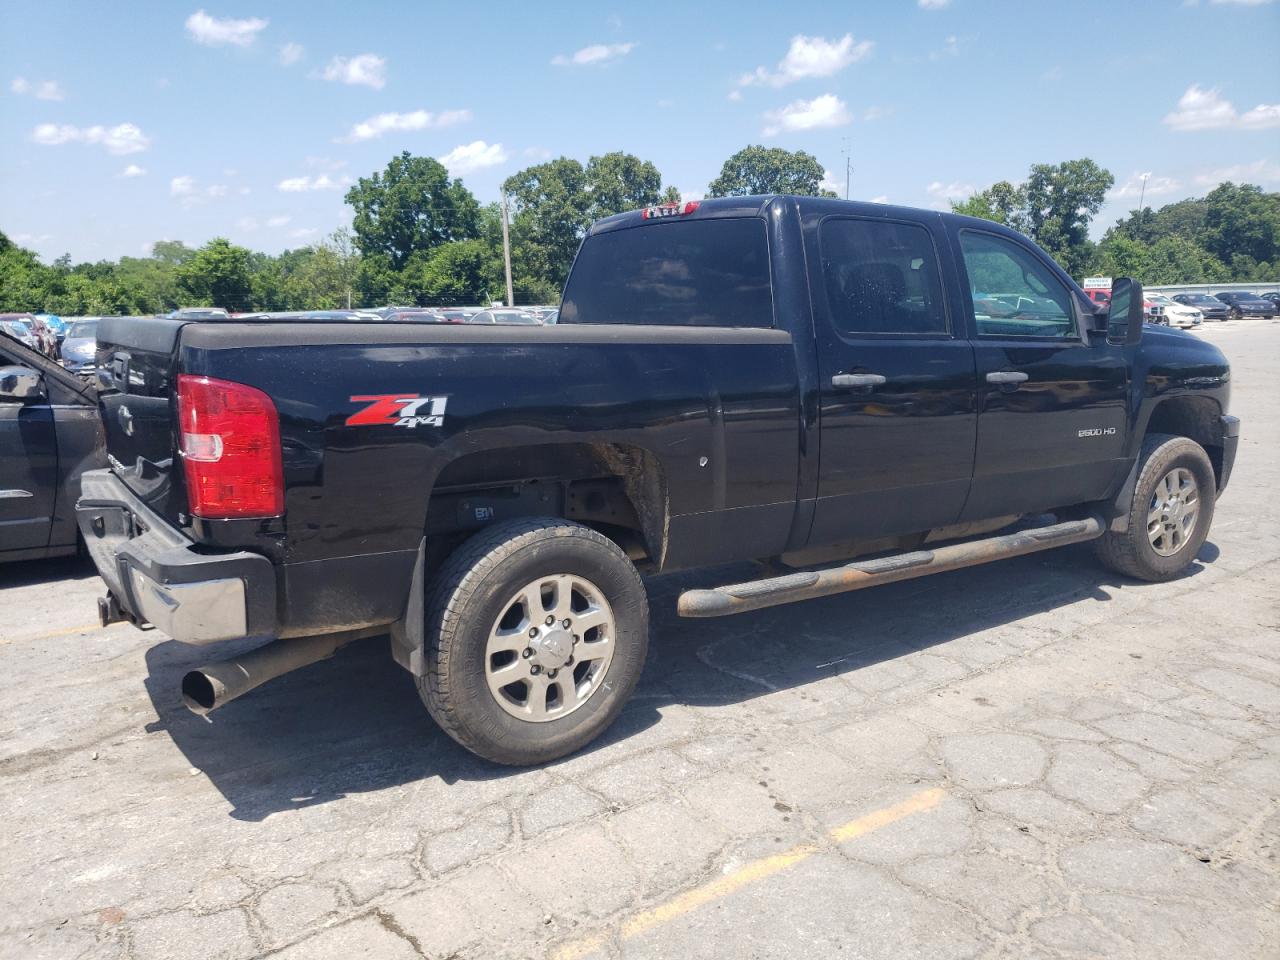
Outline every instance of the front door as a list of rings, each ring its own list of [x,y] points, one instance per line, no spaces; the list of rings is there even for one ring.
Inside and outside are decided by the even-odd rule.
[[[42,550],[48,545],[57,483],[57,454],[53,413],[46,399],[19,401],[0,397],[0,557],[12,551],[38,549]],[[17,358],[0,352],[0,367],[18,364]]]
[[[816,226],[820,268],[810,277],[819,357],[821,445],[818,496],[809,542],[812,546],[923,531],[958,521],[972,477],[976,422],[976,381],[972,347],[947,312],[937,248],[937,220],[916,221],[828,216]]]
[[[1012,513],[1029,513],[1101,499],[1109,494],[1128,466],[1124,458],[1128,373],[1122,347],[1109,345],[1099,336],[1094,343],[1080,327],[1080,310],[1073,308],[1074,294],[1035,248],[1010,237],[964,228],[956,236],[974,310],[974,345],[980,398],[974,483],[963,519],[972,520]]]

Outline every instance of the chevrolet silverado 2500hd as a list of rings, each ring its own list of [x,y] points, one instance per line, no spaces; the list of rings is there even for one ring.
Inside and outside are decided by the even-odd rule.
[[[557,326],[153,319],[100,320],[97,362],[110,469],[86,473],[77,517],[109,592],[99,603],[103,621],[149,622],[187,644],[258,636],[268,643],[244,657],[189,672],[182,685],[187,705],[205,712],[354,638],[384,633],[438,723],[464,746],[499,763],[540,763],[584,746],[613,720],[637,682],[647,648],[648,606],[642,573],[771,558],[772,576],[681,595],[680,614],[716,617],[1092,539],[1107,566],[1147,581],[1173,578],[1195,558],[1234,464],[1239,422],[1228,414],[1229,366],[1218,349],[1180,331],[1144,326],[1141,285],[1118,278],[1107,306],[1096,306],[1044,252],[1019,234],[984,220],[883,205],[777,195],[665,205],[601,220],[589,230],[570,273]]]

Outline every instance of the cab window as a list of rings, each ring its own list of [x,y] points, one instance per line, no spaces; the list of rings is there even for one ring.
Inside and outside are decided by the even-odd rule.
[[[978,336],[1074,339],[1077,335],[1071,307],[1071,294],[1052,272],[1035,256],[1019,244],[999,236],[968,230],[961,232],[960,239],[972,300]]]
[[[936,255],[929,232],[920,225],[887,221],[831,218],[823,221],[819,232],[824,283],[832,325],[842,334],[938,335],[948,333]]]

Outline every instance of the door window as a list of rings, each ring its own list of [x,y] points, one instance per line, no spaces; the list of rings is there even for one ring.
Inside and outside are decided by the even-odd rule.
[[[966,230],[961,232],[960,238],[972,299],[978,336],[1072,339],[1077,336],[1071,308],[1071,296],[1067,289],[1039,259],[1019,244],[995,235]]]
[[[897,222],[833,218],[824,220],[819,230],[824,282],[831,321],[839,333],[852,336],[867,334],[926,335],[947,334],[947,324],[936,257],[930,233],[922,226]]]

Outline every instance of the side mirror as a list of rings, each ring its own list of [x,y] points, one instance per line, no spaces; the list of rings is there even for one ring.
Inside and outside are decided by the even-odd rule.
[[[0,370],[0,402],[22,402],[43,398],[42,377],[40,373],[28,367],[16,366],[2,366]]]
[[[1142,284],[1130,278],[1118,278],[1113,281],[1107,319],[1107,342],[1116,345],[1136,344],[1141,340],[1144,317],[1144,296]]]

